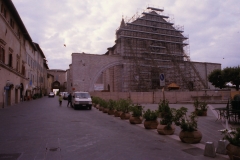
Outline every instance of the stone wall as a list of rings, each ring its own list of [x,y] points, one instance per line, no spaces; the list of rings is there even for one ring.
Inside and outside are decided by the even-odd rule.
[[[198,98],[203,101],[207,101],[209,103],[227,103],[227,102],[231,95],[231,91],[226,91],[218,90],[220,91],[215,90],[217,91],[190,91],[192,92],[186,91],[164,91],[165,97],[168,101],[169,99],[169,103],[193,103],[194,99]],[[160,102],[160,100],[163,100],[163,92],[90,92],[91,96],[94,96],[102,98],[107,100],[110,99],[117,100],[122,98],[125,99],[129,98],[131,99],[133,103],[145,104],[150,103],[156,104]]]
[[[72,68],[71,66],[72,72],[72,86],[75,90],[76,91],[93,91],[94,89],[94,83],[96,82],[103,72],[110,68],[115,66],[122,65],[122,57],[118,56],[101,55],[97,55],[81,53],[73,53],[72,56]]]

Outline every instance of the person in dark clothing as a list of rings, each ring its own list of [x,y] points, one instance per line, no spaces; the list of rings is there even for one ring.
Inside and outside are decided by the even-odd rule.
[[[72,97],[71,92],[68,96],[68,101],[67,108],[70,103],[70,108],[72,105]]]

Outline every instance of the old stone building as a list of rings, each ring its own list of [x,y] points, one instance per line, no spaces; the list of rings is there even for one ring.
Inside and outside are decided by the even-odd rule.
[[[214,87],[208,82],[207,75],[215,69],[221,69],[221,64],[216,63],[198,62],[192,62],[190,58],[188,38],[183,32],[183,26],[177,26],[171,21],[171,17],[167,16],[163,13],[163,9],[149,7],[139,15],[137,14],[128,19],[122,19],[120,26],[116,32],[116,36],[115,45],[109,48],[107,52],[103,55],[95,55],[83,53],[73,53],[70,71],[72,78],[68,80],[74,90],[78,90],[91,91],[95,90],[94,85],[99,84],[103,84],[103,90],[115,92],[144,91],[155,91],[164,87],[166,89],[171,89],[168,87],[174,84],[179,90],[192,90],[209,89]]]
[[[0,106],[3,107],[14,104],[19,102],[30,98],[36,93],[42,94],[46,91],[47,83],[47,72],[48,67],[46,59],[44,54],[38,44],[33,42],[18,13],[14,5],[11,0],[0,0],[0,65],[0,102]]]
[[[53,76],[53,80],[51,84],[51,90],[50,88],[51,92],[53,90],[58,90],[60,92],[66,92],[67,90],[67,72],[65,70],[55,69],[50,69],[46,72],[48,72],[48,74]]]

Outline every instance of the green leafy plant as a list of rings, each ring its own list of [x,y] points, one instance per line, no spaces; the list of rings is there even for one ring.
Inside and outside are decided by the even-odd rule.
[[[170,109],[168,100],[164,100],[160,101],[158,110],[160,113],[161,118],[160,123],[160,124],[165,125],[167,125],[167,128],[170,129],[173,122],[175,122],[175,123],[180,125],[180,120],[185,116],[187,112],[187,108],[183,107],[182,107],[179,109],[171,108]]]
[[[199,116],[203,115],[203,113],[205,110],[206,112],[208,108],[208,104],[204,101],[200,101],[197,99],[196,98],[193,104],[195,108],[196,115],[200,115]]]
[[[194,101],[193,105],[194,105],[196,111],[200,106],[200,102],[201,103],[198,99],[197,97]]]
[[[169,106],[168,100],[162,100],[162,102],[161,100],[159,104],[158,111],[159,113],[161,118],[160,123],[160,124],[165,125],[167,125],[167,128],[171,128],[171,125],[173,121],[173,116],[172,111]]]
[[[160,115],[160,116],[164,116],[165,113],[169,113],[170,109],[168,100],[162,100],[159,102],[158,111]]]
[[[100,104],[98,103],[102,100],[101,99],[100,97],[92,97],[92,103],[96,104]]]
[[[129,99],[120,99],[118,102],[118,104],[119,110],[125,113],[128,113],[129,112],[129,108],[131,104],[131,100]]]
[[[223,139],[227,140],[227,142],[228,140],[230,144],[240,147],[240,127],[236,128],[232,128],[231,130],[226,129],[222,130],[221,131],[224,136]]]
[[[97,103],[99,103],[101,107],[106,108],[107,108],[108,103],[107,102],[107,101],[103,99],[99,99],[99,102]]]
[[[190,131],[188,132],[196,131],[197,129],[197,122],[196,118],[197,116],[195,112],[192,112],[187,118],[186,113],[186,108],[185,108],[182,110],[176,111],[180,113],[176,113],[177,116],[175,116],[175,123],[177,126],[181,126],[179,127],[184,131]]]
[[[158,111],[157,110],[153,111],[149,109],[145,110],[147,111],[143,111],[143,118],[144,118],[148,121],[152,120],[156,120],[158,116]]]
[[[143,109],[144,107],[140,105],[136,104],[137,105],[131,105],[129,109],[132,113],[132,116],[135,117],[141,117],[142,115]]]
[[[114,110],[117,104],[117,102],[111,99],[109,99],[108,102],[107,108],[110,110]]]

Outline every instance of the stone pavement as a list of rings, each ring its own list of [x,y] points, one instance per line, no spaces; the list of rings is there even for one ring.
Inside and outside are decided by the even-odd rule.
[[[87,110],[76,110],[66,107],[68,101],[63,101],[62,107],[59,106],[57,98],[50,98],[44,97],[44,98],[22,103],[6,108],[0,110],[0,159],[9,160],[27,160],[31,159],[38,160],[47,159],[51,160],[66,159],[76,160],[83,159],[96,159],[101,160],[112,159],[116,160],[129,159],[164,159],[173,160],[178,159],[182,160],[189,159],[211,159],[213,158],[202,156],[206,141],[214,142],[215,146],[222,137],[218,130],[225,128],[224,122],[216,121],[216,114],[213,108],[218,107],[225,107],[225,105],[211,104],[208,113],[208,117],[198,117],[198,129],[202,132],[203,136],[201,143],[192,145],[180,142],[178,135],[180,131],[180,127],[176,127],[175,135],[165,136],[157,134],[156,130],[149,130],[143,129],[143,124],[137,125],[132,125],[127,121],[103,113],[94,108],[91,111]],[[194,110],[193,104],[170,104],[170,107],[178,108],[182,106],[189,108],[189,112]],[[158,104],[145,104],[145,109],[149,108],[154,110],[158,108]],[[217,155],[215,159],[224,160],[229,158],[225,155]]]

